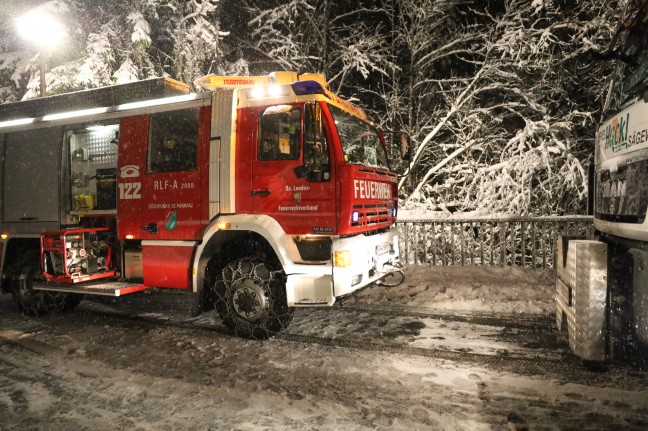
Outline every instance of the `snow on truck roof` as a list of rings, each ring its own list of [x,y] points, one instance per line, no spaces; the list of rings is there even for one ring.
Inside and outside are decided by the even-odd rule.
[[[191,90],[188,84],[168,78],[154,78],[145,80],[124,84],[85,90],[6,104],[0,104],[0,122],[9,121],[24,118],[38,118],[52,114],[101,107],[115,106],[147,100],[164,98],[189,94]]]

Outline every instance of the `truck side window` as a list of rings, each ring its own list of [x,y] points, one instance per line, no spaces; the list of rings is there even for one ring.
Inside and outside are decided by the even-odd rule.
[[[147,170],[150,173],[197,170],[198,119],[198,108],[196,108],[151,114],[150,118],[149,131],[148,163]]]
[[[269,108],[260,116],[259,125],[258,159],[262,161],[289,160],[299,160],[300,152],[301,120],[301,112],[298,108],[285,112],[280,104],[280,108],[274,111]]]

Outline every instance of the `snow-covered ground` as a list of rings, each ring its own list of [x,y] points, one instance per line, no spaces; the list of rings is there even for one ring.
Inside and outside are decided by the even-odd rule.
[[[334,309],[298,309],[290,329],[274,339],[261,342],[230,337],[213,313],[191,319],[185,312],[189,305],[186,297],[177,293],[140,293],[117,300],[87,300],[74,312],[34,319],[18,315],[6,294],[0,298],[0,430],[508,430],[641,430],[648,429],[648,380],[645,372],[635,367],[614,364],[605,373],[587,370],[569,353],[563,337],[554,330],[553,273],[503,268],[407,267],[407,282],[393,289],[372,288]]]
[[[364,302],[388,306],[395,305],[406,307],[418,307],[437,310],[495,313],[517,313],[548,314],[556,311],[553,299],[555,271],[551,270],[543,270],[533,271],[521,268],[505,267],[466,267],[452,266],[431,268],[421,265],[409,265],[407,269],[406,283],[394,289],[377,289],[364,291],[360,296]]]

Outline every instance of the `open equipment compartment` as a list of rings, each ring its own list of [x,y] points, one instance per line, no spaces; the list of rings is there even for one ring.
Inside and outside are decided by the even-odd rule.
[[[80,229],[49,231],[41,234],[42,273],[50,282],[61,283],[74,283],[116,276],[116,272],[112,266],[112,248],[108,242],[109,228],[93,228],[91,229]]]

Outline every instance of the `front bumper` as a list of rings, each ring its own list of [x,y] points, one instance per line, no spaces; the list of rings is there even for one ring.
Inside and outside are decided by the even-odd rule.
[[[368,236],[362,235],[339,239],[333,243],[333,252],[344,250],[350,251],[350,267],[333,267],[333,281],[334,293],[336,297],[343,297],[367,286],[379,280],[392,271],[391,267],[399,265],[399,259],[398,236],[396,227],[382,234]]]
[[[301,307],[316,306],[332,306],[338,298],[344,297],[380,280],[393,271],[395,267],[400,267],[397,229],[394,227],[385,233],[367,236],[363,234],[345,238],[338,238],[333,241],[332,248],[332,253],[344,251],[348,252],[348,258],[349,265],[345,267],[333,266],[332,262],[322,265],[294,265],[288,273],[287,278],[287,295],[288,305]]]

